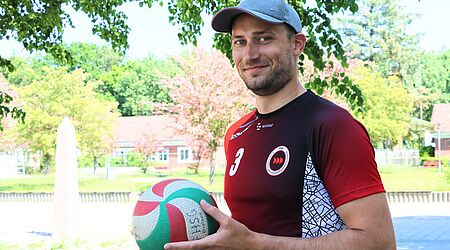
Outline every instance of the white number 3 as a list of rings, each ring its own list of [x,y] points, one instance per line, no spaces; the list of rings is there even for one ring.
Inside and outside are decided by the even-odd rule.
[[[229,176],[234,176],[236,173],[238,169],[239,165],[244,153],[244,148],[240,148],[237,152],[235,157],[236,157],[234,162],[235,163],[230,166]]]

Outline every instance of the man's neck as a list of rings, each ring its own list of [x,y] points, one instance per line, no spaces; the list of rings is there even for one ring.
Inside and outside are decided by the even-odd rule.
[[[282,88],[281,90],[274,94],[269,96],[256,96],[256,105],[257,109],[260,114],[265,114],[270,113],[277,110],[290,102],[302,94],[306,92],[306,89],[296,80],[292,81]]]

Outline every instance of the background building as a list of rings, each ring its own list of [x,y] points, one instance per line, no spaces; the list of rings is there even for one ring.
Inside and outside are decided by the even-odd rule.
[[[445,104],[436,104],[434,105],[431,119],[431,123],[433,128],[432,136],[433,134],[433,141],[435,144],[435,156],[438,157],[438,141],[440,137],[441,157],[450,157],[450,103]]]

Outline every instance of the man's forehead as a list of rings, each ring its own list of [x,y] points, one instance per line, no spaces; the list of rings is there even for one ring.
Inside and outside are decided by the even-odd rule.
[[[246,32],[244,33],[258,34],[272,32],[276,32],[286,24],[275,24],[266,22],[259,19],[248,14],[241,14],[239,15],[233,19],[231,27],[231,32],[232,36],[236,34],[237,33]]]

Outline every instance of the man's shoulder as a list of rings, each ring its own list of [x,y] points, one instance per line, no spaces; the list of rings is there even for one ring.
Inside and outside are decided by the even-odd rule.
[[[253,110],[243,116],[238,120],[233,123],[232,124],[228,129],[228,131],[233,131],[244,125],[248,122],[256,117],[256,110]]]
[[[252,111],[243,116],[237,121],[232,124],[227,130],[225,135],[224,140],[225,151],[227,151],[228,143],[232,137],[235,131],[236,131],[240,128],[256,118],[256,110],[252,110]]]
[[[331,123],[344,120],[354,119],[350,112],[342,107],[329,100],[319,96],[311,92],[312,96],[306,105],[305,111],[306,115],[310,118],[312,122],[323,123]]]

